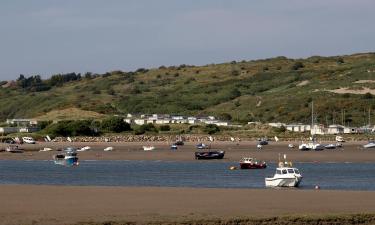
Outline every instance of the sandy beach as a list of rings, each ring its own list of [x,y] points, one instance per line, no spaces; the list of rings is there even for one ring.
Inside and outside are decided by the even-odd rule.
[[[0,152],[0,159],[17,160],[50,160],[57,151],[43,152],[38,152],[41,148],[49,147],[55,150],[70,146],[81,147],[86,146],[90,146],[93,150],[79,153],[80,160],[158,160],[181,161],[190,161],[195,160],[194,155],[197,143],[186,143],[175,151],[170,150],[170,143],[156,142],[151,143],[143,142],[119,142],[107,143],[103,142],[83,143],[73,142],[75,143],[51,142],[49,143],[38,143],[34,145],[26,144],[19,146],[25,149],[25,152],[20,154],[16,153]],[[294,162],[375,162],[375,150],[371,149],[363,149],[362,145],[366,142],[350,142],[344,143],[344,147],[332,150],[316,151],[302,151],[298,150],[298,143],[295,143],[296,147],[292,149],[287,147],[288,142],[272,142],[261,150],[256,150],[256,142],[215,142],[211,144],[211,149],[225,150],[226,154],[223,160],[230,162],[237,162],[243,157],[254,157],[267,162],[277,162],[279,153],[288,155],[288,159]],[[153,151],[143,151],[142,146],[151,144],[157,148]],[[115,150],[111,152],[104,152],[103,149],[111,145]],[[0,148],[5,149],[6,144],[1,144]]]
[[[177,221],[222,218],[220,219],[295,215],[328,215],[355,213],[375,213],[375,192],[337,191],[315,190],[282,190],[214,189],[130,187],[85,187],[57,186],[1,185],[0,190],[1,201],[0,216],[0,224],[71,224],[92,221],[98,222],[105,221]]]

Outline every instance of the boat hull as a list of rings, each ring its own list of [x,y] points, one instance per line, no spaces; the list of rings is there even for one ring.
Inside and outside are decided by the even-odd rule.
[[[302,180],[302,177],[299,178],[297,177],[293,178],[265,178],[265,183],[266,187],[298,187]]]
[[[261,164],[245,163],[240,163],[240,168],[243,169],[263,169],[267,168],[267,165],[265,164]]]
[[[216,159],[223,159],[223,158],[225,154],[225,152],[223,151],[207,151],[205,152],[195,152],[195,158],[199,160],[203,160]]]
[[[68,158],[62,158],[64,159],[55,158],[54,162],[56,165],[71,166],[77,166],[79,164],[78,161],[78,157],[70,157]]]

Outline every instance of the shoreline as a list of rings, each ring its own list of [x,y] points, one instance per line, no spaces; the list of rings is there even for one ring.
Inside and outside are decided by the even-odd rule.
[[[267,189],[263,190],[253,189],[188,188],[154,187],[114,187],[86,186],[57,186],[35,185],[0,185],[0,195],[3,203],[0,207],[1,224],[80,224],[100,224],[106,221],[112,221],[116,222],[129,221],[143,224],[158,221],[167,223],[175,221],[177,223],[185,221],[214,221],[231,220],[235,218],[265,218],[289,216],[294,217],[306,216],[319,217],[330,215],[370,214],[375,213],[375,191],[342,191],[320,190],[281,190]]]
[[[34,145],[32,144],[24,144],[19,146],[25,149],[25,153],[18,153],[0,152],[0,160],[51,160],[53,155],[59,153],[55,150],[70,146],[77,147],[89,146],[93,149],[89,151],[79,152],[79,156],[80,160],[154,160],[177,161],[195,161],[194,153],[197,151],[195,142],[187,142],[182,146],[178,146],[178,150],[170,150],[170,143],[166,142],[91,142],[74,142],[70,143],[60,142],[40,142]],[[322,162],[329,163],[336,162],[347,163],[345,162],[360,163],[375,163],[375,149],[363,149],[362,145],[366,142],[345,142],[343,148],[340,148],[332,150],[326,149],[322,151],[302,151],[298,150],[298,143],[293,143],[297,146],[294,148],[288,148],[288,142],[272,142],[268,145],[264,146],[262,150],[257,150],[256,145],[256,141],[228,142],[220,142],[216,141],[210,144],[213,150],[225,150],[225,158],[219,161],[228,162],[237,162],[243,157],[251,157],[268,162],[277,162],[279,155],[287,154],[288,160],[295,162],[309,162],[313,163]],[[153,145],[156,149],[152,151],[143,151],[142,145]],[[48,147],[54,149],[54,151],[44,152],[39,152],[43,147]],[[103,149],[110,146],[115,150],[111,152],[104,152]],[[0,149],[5,149],[7,144],[1,143]]]

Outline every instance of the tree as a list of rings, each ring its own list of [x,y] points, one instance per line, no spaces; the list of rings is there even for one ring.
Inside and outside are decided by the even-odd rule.
[[[119,133],[125,131],[130,131],[131,129],[130,124],[126,123],[123,118],[114,116],[103,120],[101,124],[102,129],[106,131],[111,132]]]

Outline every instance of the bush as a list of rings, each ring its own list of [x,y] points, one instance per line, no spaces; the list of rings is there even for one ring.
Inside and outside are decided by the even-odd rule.
[[[214,134],[220,132],[220,128],[215,124],[209,124],[205,126],[204,131],[205,132],[209,134]]]
[[[124,119],[120,117],[111,117],[102,121],[101,126],[102,129],[108,132],[112,132],[119,133],[125,131],[130,131],[131,129],[130,125],[124,121]]]
[[[304,64],[301,62],[295,62],[292,66],[291,70],[292,69],[293,70],[297,70],[301,68],[304,68]]]
[[[170,131],[171,129],[169,125],[164,125],[160,126],[160,131]]]
[[[144,124],[138,127],[138,128],[134,130],[134,134],[138,135],[146,133],[147,131],[149,132],[153,132],[157,133],[158,131],[158,129],[152,124]]]
[[[373,97],[374,96],[370,93],[368,92],[361,97],[364,99],[372,99]]]
[[[61,121],[55,124],[50,125],[46,128],[46,132],[54,136],[65,136],[63,137],[72,136],[93,136],[98,134],[91,126],[91,121],[89,120],[80,120],[78,121]]]

